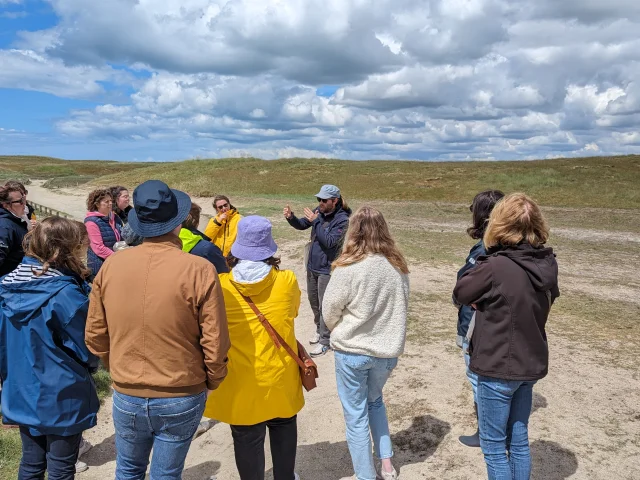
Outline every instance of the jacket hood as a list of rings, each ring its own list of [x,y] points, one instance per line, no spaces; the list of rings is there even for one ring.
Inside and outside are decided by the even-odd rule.
[[[242,295],[250,297],[255,296],[267,289],[272,287],[275,281],[277,274],[277,270],[271,267],[271,271],[262,279],[253,283],[242,283],[235,281],[233,274],[233,270],[229,275],[229,282],[238,289]]]
[[[0,284],[0,307],[5,317],[14,324],[27,324],[34,316],[40,315],[40,309],[53,297],[64,288],[70,285],[77,285],[77,281],[72,276],[60,276],[56,277],[51,277],[25,282],[6,284]]]
[[[186,228],[182,228],[179,234],[179,238],[181,239],[182,243],[182,250],[188,253],[201,241],[204,239],[199,235]]]
[[[558,265],[552,248],[542,247],[537,248],[527,244],[522,244],[512,247],[503,248],[499,250],[492,249],[489,253],[508,257],[522,268],[527,274],[532,284],[537,291],[546,291],[557,285],[558,273]]]

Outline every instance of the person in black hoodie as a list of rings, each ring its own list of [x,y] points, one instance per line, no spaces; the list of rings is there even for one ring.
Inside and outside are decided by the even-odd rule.
[[[130,197],[129,192],[127,188],[122,186],[115,186],[109,188],[113,201],[113,210],[115,214],[119,217],[123,225],[126,225],[128,222],[128,215],[129,211],[133,208],[130,204]]]
[[[26,221],[21,218],[25,215],[26,207],[26,197],[19,186],[13,185],[5,186],[0,187],[0,277],[12,272],[20,263],[24,256],[24,252],[22,244],[24,237],[29,229]]]
[[[545,327],[552,304],[559,295],[558,282],[558,266],[552,249],[544,246],[549,236],[549,229],[538,205],[523,193],[507,195],[493,210],[483,239],[487,254],[478,258],[476,267],[463,274],[458,281],[454,290],[454,297],[458,303],[471,306],[476,309],[476,319],[469,350],[471,357],[469,368],[478,375],[477,393],[481,446],[487,466],[489,480],[520,480],[530,478],[531,464],[528,436],[528,423],[531,410],[533,385],[548,373],[548,348]]]
[[[475,266],[479,256],[487,254],[482,239],[484,235],[490,214],[498,201],[504,197],[504,193],[498,190],[487,190],[477,194],[469,208],[472,214],[473,225],[467,229],[468,236],[479,241],[471,249],[464,265],[458,272],[457,277],[458,279],[467,271]],[[477,419],[477,375],[468,368],[470,362],[468,333],[474,312],[473,308],[469,306],[456,304],[458,308],[457,336],[456,343],[463,351],[466,368],[466,374],[472,388],[474,401],[474,409]],[[474,434],[459,436],[460,444],[470,447],[480,447],[479,428]]]

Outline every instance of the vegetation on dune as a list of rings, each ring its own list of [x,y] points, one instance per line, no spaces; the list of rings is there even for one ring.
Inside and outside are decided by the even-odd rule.
[[[482,189],[497,188],[510,192],[523,190],[545,205],[569,207],[640,208],[640,156],[631,156],[500,162],[452,162],[352,161],[317,159],[286,159],[267,161],[253,158],[197,160],[166,163],[136,163],[105,161],[68,161],[44,157],[0,157],[0,177],[14,175],[22,179],[49,179],[48,186],[52,188],[75,186],[85,183],[100,185],[122,184],[131,187],[154,177],[196,196],[212,196],[218,193],[249,196],[272,196],[295,199],[307,195],[324,183],[337,183],[347,198],[366,200],[433,201],[463,203]]]

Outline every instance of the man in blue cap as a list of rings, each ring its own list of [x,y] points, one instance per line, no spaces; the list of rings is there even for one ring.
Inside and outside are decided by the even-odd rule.
[[[297,218],[288,204],[284,209],[284,215],[290,225],[299,230],[305,230],[311,228],[311,238],[306,251],[307,285],[308,298],[314,315],[314,321],[316,325],[316,332],[310,340],[310,344],[318,344],[308,353],[314,357],[321,356],[331,350],[330,343],[330,332],[326,326],[322,316],[322,303],[325,290],[330,278],[332,263],[339,255],[351,212],[342,196],[338,187],[334,185],[327,184],[322,186],[316,197],[319,206],[314,209],[304,208],[304,218]]]
[[[117,252],[106,260],[94,281],[84,339],[89,349],[102,360],[113,379],[113,417],[116,434],[116,479],[144,478],[152,448],[150,478],[181,479],[186,456],[204,410],[208,393],[216,389],[227,375],[227,355],[230,345],[224,301],[216,270],[210,261],[183,251],[179,233],[191,207],[191,201],[188,195],[156,180],[150,180],[137,187],[133,193],[134,207],[128,214],[129,224],[135,233],[145,239],[140,246]]]

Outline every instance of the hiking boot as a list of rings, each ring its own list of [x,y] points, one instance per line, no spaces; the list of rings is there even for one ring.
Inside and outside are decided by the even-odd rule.
[[[81,461],[77,461],[75,465],[75,473],[81,473],[87,471],[88,469],[89,468],[87,464]]]
[[[309,344],[314,345],[319,343],[320,337],[319,333],[317,332],[315,332],[311,337],[309,340]]]
[[[79,458],[81,457],[90,450],[93,446],[91,443],[82,438],[80,443],[78,457]]]
[[[315,348],[313,350],[309,351],[309,355],[312,357],[317,357],[325,355],[328,352],[332,350],[330,346],[327,345],[317,344]]]
[[[479,448],[480,446],[479,430],[478,427],[473,435],[464,435],[459,437],[458,439],[461,444],[467,447],[475,448]],[[478,418],[477,405],[478,404],[474,404],[475,413],[476,415],[476,419]]]

